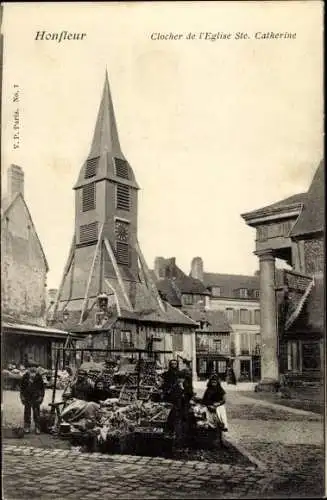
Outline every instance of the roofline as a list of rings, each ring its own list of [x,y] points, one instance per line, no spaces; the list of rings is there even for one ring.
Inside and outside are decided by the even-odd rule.
[[[324,229],[321,229],[317,230],[317,229],[313,231],[307,230],[309,231],[304,231],[300,233],[295,234],[294,237],[291,233],[290,235],[290,238],[294,240],[305,239],[310,236],[323,236],[324,234]]]
[[[1,217],[1,219],[5,217],[9,210],[12,206],[15,201],[20,197],[21,197],[27,211],[29,217],[36,236],[36,237],[41,249],[41,252],[43,256],[46,268],[46,272],[50,271],[49,270],[49,266],[42,245],[37,232],[29,209],[22,193],[18,192],[13,198],[10,202],[8,206],[4,211]]]
[[[57,336],[66,338],[68,334],[68,331],[51,328],[25,324],[15,323],[5,321],[1,323],[1,328],[7,330],[19,330],[23,332],[29,332],[35,334],[35,335],[46,334],[49,336],[53,335],[54,337]]]
[[[299,215],[303,207],[303,202],[297,202],[295,203],[289,204],[278,207],[271,208],[267,207],[262,209],[257,210],[241,214],[241,216],[246,223],[251,226],[265,221],[278,219],[279,218],[287,218]]]
[[[84,179],[82,182],[77,182],[72,189],[75,190],[80,189],[86,185],[90,184],[91,183],[95,183],[100,182],[104,180],[108,180],[109,182],[122,184],[127,185],[132,188],[136,190],[140,190],[140,187],[136,181],[132,181],[122,178],[116,176],[112,176],[104,175],[100,177]]]

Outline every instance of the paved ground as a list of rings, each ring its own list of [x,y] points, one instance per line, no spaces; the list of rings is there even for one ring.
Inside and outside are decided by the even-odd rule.
[[[40,498],[47,500],[63,499],[132,498],[230,498],[315,497],[322,497],[324,455],[323,440],[323,423],[320,415],[277,406],[272,403],[253,400],[235,389],[228,392],[229,439],[254,462],[252,467],[194,462],[181,462],[156,458],[83,454],[68,450],[43,449],[24,446],[13,446],[17,441],[7,440],[4,449],[4,500]],[[6,422],[11,422],[10,411],[14,414],[14,419],[21,418],[21,407],[17,409],[14,401],[18,394],[4,394]],[[199,391],[204,389],[200,383]]]

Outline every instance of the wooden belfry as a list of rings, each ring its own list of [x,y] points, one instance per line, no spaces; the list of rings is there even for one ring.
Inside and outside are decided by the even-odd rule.
[[[119,318],[124,312],[131,313],[145,309],[155,311],[164,316],[166,312],[163,302],[159,295],[143,256],[137,238],[137,198],[139,188],[132,169],[121,150],[107,72],[92,142],[89,154],[81,169],[75,187],[75,231],[53,312],[54,322],[66,311],[68,315],[73,310],[76,325],[82,325],[87,314],[94,306],[99,294],[106,293],[110,301],[110,306]]]

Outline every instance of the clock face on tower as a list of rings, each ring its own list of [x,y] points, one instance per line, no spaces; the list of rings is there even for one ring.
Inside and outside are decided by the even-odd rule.
[[[115,231],[116,239],[119,241],[126,242],[127,244],[129,237],[129,225],[127,222],[121,221],[116,221],[115,227]]]

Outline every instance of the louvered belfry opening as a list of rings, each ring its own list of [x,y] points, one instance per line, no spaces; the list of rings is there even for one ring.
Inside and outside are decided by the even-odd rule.
[[[93,222],[88,224],[82,225],[80,227],[80,243],[81,245],[85,245],[93,243],[97,241],[98,237],[98,222]]]
[[[97,169],[99,161],[99,155],[98,157],[92,158],[87,160],[86,164],[85,173],[85,179],[87,179],[95,176],[97,172]]]
[[[95,209],[96,203],[96,196],[95,183],[93,182],[82,187],[82,211],[84,212]]]
[[[122,243],[124,242],[117,241],[116,244],[116,259],[118,264],[126,266],[129,266],[130,262],[129,253],[129,245],[126,243]]]
[[[129,179],[129,172],[128,165],[127,161],[123,160],[119,158],[114,158],[116,174],[117,176],[125,179]]]
[[[128,211],[130,210],[130,190],[129,186],[122,184],[117,184],[117,209]]]

